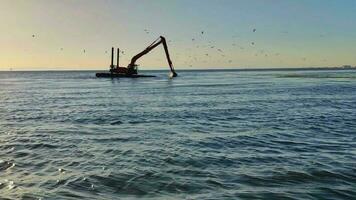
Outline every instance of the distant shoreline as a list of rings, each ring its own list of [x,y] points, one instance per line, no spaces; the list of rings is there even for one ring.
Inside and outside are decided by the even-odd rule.
[[[305,67],[303,68],[242,68],[228,69],[230,68],[222,69],[175,69],[178,71],[328,71],[341,70],[339,71],[356,70],[356,67],[351,67],[347,68],[343,67]],[[0,73],[3,72],[104,72],[109,70],[17,70],[5,70],[1,71],[0,69]],[[169,70],[161,69],[142,69],[138,70],[143,72],[148,71],[167,71]]]

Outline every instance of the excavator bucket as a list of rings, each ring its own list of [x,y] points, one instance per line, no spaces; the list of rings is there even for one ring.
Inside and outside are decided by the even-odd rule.
[[[176,72],[174,71],[170,73],[169,77],[172,78],[177,77],[178,76]]]

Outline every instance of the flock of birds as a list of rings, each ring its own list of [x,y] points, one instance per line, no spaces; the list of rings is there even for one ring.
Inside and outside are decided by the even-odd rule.
[[[198,54],[194,53],[193,49],[191,48],[186,48],[185,51],[188,55],[184,55],[184,64],[190,66],[190,67],[194,66],[190,63],[198,62],[199,61],[205,63],[212,61],[214,61],[210,59],[213,59],[218,62],[222,63],[226,62],[230,64],[234,62],[232,59],[225,59],[230,56],[227,55],[227,54],[229,50],[234,51],[237,47],[241,51],[242,51],[248,48],[237,44],[234,42],[231,44],[232,48],[236,48],[234,49],[227,49],[227,50],[217,47],[218,45],[215,44],[211,41],[207,41],[207,43],[203,44],[199,44],[196,42],[200,39],[198,38],[192,38],[191,40],[193,44],[193,45],[196,49],[199,49]],[[269,57],[265,50],[259,50],[255,55],[255,56],[259,56],[259,54],[263,54],[265,57]],[[253,41],[251,42],[250,43],[251,47],[255,47],[255,42]],[[207,32],[203,31],[202,31],[200,33],[202,37]],[[256,33],[257,29],[255,27],[253,30],[252,28],[252,33]],[[234,35],[232,39],[233,41],[238,36]],[[279,53],[275,53],[274,56],[278,56],[281,54]],[[177,53],[178,58],[180,55],[180,53]],[[205,58],[200,57],[203,55]],[[205,53],[200,53],[203,52]]]
[[[192,67],[192,63],[196,63],[200,62],[205,63],[216,61],[222,63],[226,62],[230,64],[233,63],[232,56],[231,55],[227,56],[227,51],[228,53],[230,49],[233,53],[237,49],[241,51],[247,50],[249,48],[254,48],[254,56],[264,56],[262,57],[276,56],[277,57],[281,55],[279,52],[269,52],[263,49],[255,49],[256,45],[255,41],[248,42],[250,46],[242,46],[236,43],[235,40],[238,36],[236,35],[232,36],[232,41],[231,48],[227,50],[222,50],[224,49],[218,47],[218,45],[211,41],[207,41],[205,37],[206,33],[204,30],[199,32],[200,37],[197,36],[191,39],[191,47],[186,47],[184,53],[176,53],[174,57],[175,59],[183,61],[184,65]],[[149,34],[152,32],[148,29],[144,29],[144,34]],[[168,45],[173,45],[178,41],[172,42],[172,40],[168,40]],[[253,28],[251,32],[256,33],[258,29]],[[305,62],[307,59],[305,56],[300,59]],[[120,50],[121,55],[125,55],[125,51]],[[87,52],[86,49],[82,49],[82,53],[84,54]],[[159,61],[163,60],[163,58],[158,58],[155,60]],[[37,37],[34,33],[31,38]],[[288,32],[284,31],[283,34],[288,34]],[[64,50],[63,46],[60,51]],[[324,35],[320,35],[320,37],[324,37]],[[109,53],[105,50],[105,54]],[[230,60],[225,58],[230,57]],[[321,61],[326,61],[326,58]],[[204,41],[204,44],[200,43]],[[194,47],[197,51],[194,51]],[[182,55],[183,59],[180,59]],[[212,60],[206,60],[210,58]]]
[[[225,59],[228,57],[234,57],[232,54],[228,55],[229,52],[236,52],[236,47],[241,51],[247,52],[248,49],[251,49],[255,57],[261,56],[265,58],[270,57],[280,57],[281,53],[263,49],[258,49],[255,40],[247,43],[248,46],[243,46],[238,44],[234,41],[231,45],[232,48],[223,49],[216,46],[219,46],[211,41],[202,40],[202,37],[207,33],[204,31],[199,32],[201,37],[197,36],[191,39],[191,43],[193,47],[189,47],[185,49],[185,53],[176,53],[176,57],[180,60],[184,61],[185,66],[193,67],[192,63],[200,62],[205,63],[216,61],[220,63],[229,63],[229,64],[233,63],[233,59]],[[307,61],[307,57],[300,57],[301,61],[305,62]],[[256,33],[258,29],[253,28],[251,33]],[[234,35],[231,40],[235,41],[238,36]],[[145,29],[146,34],[149,34],[151,32],[149,30]],[[324,58],[320,61],[326,62],[328,60]],[[288,31],[283,31],[282,34],[288,34]],[[172,46],[172,41],[170,40],[167,42]],[[162,61],[163,58],[159,58],[156,60]],[[319,37],[325,37],[322,33]],[[199,49],[198,53],[193,49]],[[205,44],[200,44],[199,42],[205,42]],[[179,59],[181,54],[183,59]]]

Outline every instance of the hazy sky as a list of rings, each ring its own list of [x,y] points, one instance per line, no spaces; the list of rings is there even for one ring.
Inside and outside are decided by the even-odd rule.
[[[169,42],[169,47],[173,62],[177,69],[188,68],[213,68],[300,67],[337,66],[347,64],[356,65],[356,0],[350,0],[0,0],[0,70],[49,69],[107,69],[110,63],[110,50],[112,46],[119,47],[125,52],[121,59],[121,65],[126,66],[130,58],[142,50],[160,35],[164,35]],[[150,54],[136,62],[141,65],[141,69],[168,68],[162,47],[159,47]]]

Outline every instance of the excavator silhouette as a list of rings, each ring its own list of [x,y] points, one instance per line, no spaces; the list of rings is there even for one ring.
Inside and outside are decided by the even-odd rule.
[[[173,77],[177,77],[177,73],[175,71],[171,60],[170,57],[166,40],[163,36],[160,36],[159,38],[152,43],[145,49],[133,57],[127,67],[120,67],[119,64],[119,55],[120,49],[117,49],[117,64],[116,66],[113,64],[114,48],[112,48],[111,57],[110,73],[96,73],[96,77],[124,77],[128,78],[149,77],[153,77],[155,76],[147,75],[139,75],[137,72],[137,66],[136,61],[151,51],[159,45],[162,44],[164,48],[166,56],[170,69],[171,72],[170,77],[173,78]]]

